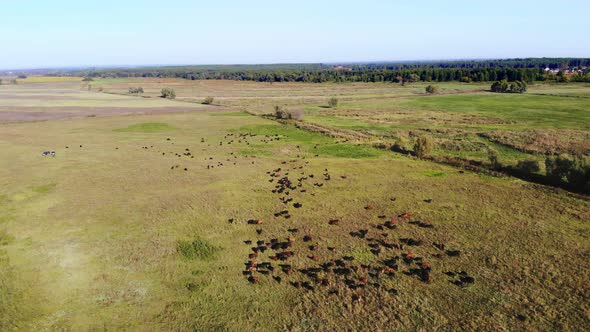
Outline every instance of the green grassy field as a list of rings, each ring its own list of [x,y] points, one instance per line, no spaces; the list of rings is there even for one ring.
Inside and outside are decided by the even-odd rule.
[[[76,90],[81,100],[106,98],[142,110],[156,102],[168,108],[190,105],[179,101],[213,95],[218,106],[196,106],[194,111],[162,114],[128,114],[0,124],[0,330],[175,330],[331,331],[336,330],[576,330],[590,324],[590,262],[590,202],[564,192],[507,177],[496,178],[422,160],[304,130],[242,112],[268,113],[275,103],[307,109],[305,121],[383,135],[412,128],[464,129],[470,141],[492,142],[472,136],[481,129],[519,131],[543,125],[552,130],[587,131],[584,100],[547,101],[545,96],[498,96],[482,93],[478,85],[449,84],[447,90],[467,90],[466,95],[423,97],[418,86],[368,85],[329,84],[273,85],[233,82],[188,82],[207,89],[192,96],[189,86],[177,90],[178,101],[121,96]],[[110,85],[125,93],[127,85],[138,86],[138,81],[98,81],[108,93]],[[54,95],[67,86],[34,84],[42,95]],[[343,96],[336,110],[321,107],[331,95]],[[499,146],[503,156],[523,157],[520,150]],[[161,85],[184,83],[152,80],[150,90],[157,94]],[[283,261],[270,258],[288,250],[294,254]],[[1,96],[5,87],[0,85],[0,107],[15,101]],[[531,116],[522,116],[518,104],[528,105]],[[68,100],[83,112],[87,104],[78,100]],[[56,157],[41,157],[43,150],[56,150]],[[268,246],[254,258],[252,247]],[[275,243],[288,244],[288,249],[272,250]],[[260,265],[248,272],[249,260]],[[61,100],[46,111],[67,103]],[[249,91],[256,91],[257,98],[249,98]],[[382,100],[373,95],[391,94]],[[440,133],[440,141],[450,137]]]

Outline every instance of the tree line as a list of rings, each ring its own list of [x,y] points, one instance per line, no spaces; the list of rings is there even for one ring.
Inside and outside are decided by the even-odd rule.
[[[550,58],[530,58],[530,59],[430,62],[343,64],[339,65],[329,64],[242,65],[226,66],[187,66],[165,67],[99,69],[79,71],[55,71],[46,75],[71,75],[100,78],[154,77],[161,78],[182,78],[190,80],[231,80],[269,82],[388,82],[409,83],[418,81],[431,82],[446,82],[451,81],[474,82],[499,81],[506,80],[510,82],[519,81],[530,83],[536,81],[569,81],[590,82],[590,59]],[[564,75],[563,71],[558,73],[546,70],[585,68],[581,74]]]

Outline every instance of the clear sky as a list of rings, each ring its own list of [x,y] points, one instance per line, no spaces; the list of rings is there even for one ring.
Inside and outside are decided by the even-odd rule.
[[[590,57],[590,0],[485,0],[365,0],[361,1],[303,0],[252,0],[248,1],[226,0],[203,1],[175,0],[164,1],[140,0],[0,0],[0,69],[41,67],[167,64],[210,64],[373,61],[560,56]]]

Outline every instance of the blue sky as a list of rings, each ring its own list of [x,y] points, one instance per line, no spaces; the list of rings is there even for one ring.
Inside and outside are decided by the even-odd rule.
[[[64,0],[0,0],[0,68],[35,68],[39,67],[168,64],[213,64],[372,61],[560,56],[590,57],[590,18],[590,1],[505,0],[485,1],[470,0],[424,1],[366,0],[362,1],[300,0],[296,1],[266,0],[165,1],[137,0],[68,1]]]

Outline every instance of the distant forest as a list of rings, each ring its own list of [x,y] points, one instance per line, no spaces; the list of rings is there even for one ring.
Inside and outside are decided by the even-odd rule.
[[[449,61],[372,63],[312,64],[239,65],[191,66],[171,66],[159,67],[56,70],[45,73],[50,76],[70,75],[97,78],[153,77],[166,78],[182,78],[190,80],[236,80],[266,82],[392,82],[408,83],[420,81],[433,82],[461,81],[466,82],[500,81],[499,80],[532,82],[537,81],[571,81],[590,82],[590,58],[526,58],[520,59]]]

